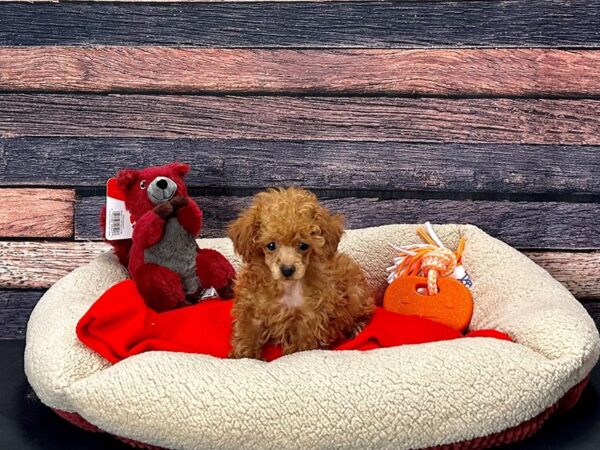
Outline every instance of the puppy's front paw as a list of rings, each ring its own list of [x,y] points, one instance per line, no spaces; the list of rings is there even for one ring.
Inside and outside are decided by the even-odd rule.
[[[217,289],[217,292],[220,298],[225,300],[232,299],[234,296],[234,281],[232,278],[227,285],[221,288]]]
[[[366,326],[368,322],[364,321],[359,321],[354,324],[354,325],[350,330],[348,334],[348,338],[351,339],[355,338],[357,336],[363,331]]]
[[[262,352],[257,350],[253,348],[238,346],[234,346],[230,351],[228,357],[231,359],[239,359],[246,358],[262,360]]]

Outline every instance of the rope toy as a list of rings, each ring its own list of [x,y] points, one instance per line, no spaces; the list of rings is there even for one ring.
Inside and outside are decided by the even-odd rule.
[[[394,259],[394,265],[386,269],[390,274],[387,281],[391,284],[397,278],[403,276],[423,276],[427,278],[427,290],[429,295],[435,295],[439,292],[438,285],[438,276],[446,277],[454,273],[456,269],[461,263],[463,253],[465,245],[465,239],[461,237],[457,250],[453,252],[444,245],[435,233],[430,223],[426,222],[424,226],[418,226],[415,232],[427,243],[403,246],[390,246],[401,254]]]

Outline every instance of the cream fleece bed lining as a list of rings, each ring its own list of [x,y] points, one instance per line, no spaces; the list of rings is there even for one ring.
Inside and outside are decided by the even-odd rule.
[[[108,253],[57,282],[38,303],[28,324],[25,368],[29,381],[43,403],[55,409],[77,413],[91,423],[110,433],[161,447],[189,449],[218,448],[422,448],[468,440],[514,427],[546,410],[589,373],[599,357],[600,341],[595,325],[578,301],[558,282],[522,254],[470,225],[444,225],[434,227],[443,241],[453,248],[462,234],[467,240],[463,261],[473,281],[474,314],[470,329],[494,328],[509,333],[516,343],[484,338],[475,338],[361,352],[312,351],[291,355],[272,362],[222,360],[206,356],[164,352],[149,352],[129,358],[113,366],[82,345],[75,336],[75,324],[104,290],[126,277],[126,270]],[[357,259],[380,298],[385,288],[385,270],[392,256],[386,243],[409,244],[418,242],[414,225],[392,225],[347,232],[339,248]],[[201,246],[218,249],[238,265],[228,239],[202,239]]]

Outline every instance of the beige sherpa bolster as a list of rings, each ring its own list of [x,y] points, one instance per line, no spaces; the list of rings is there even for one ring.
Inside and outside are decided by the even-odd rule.
[[[548,408],[585,377],[597,361],[600,349],[598,331],[583,308],[560,283],[522,254],[472,226],[445,225],[434,227],[447,246],[455,247],[461,234],[467,241],[463,261],[473,281],[474,311],[471,329],[494,328],[511,334],[515,343],[487,338],[471,338],[362,352],[311,351],[291,355],[269,363],[250,360],[222,360],[202,355],[162,352],[152,352],[134,356],[112,366],[78,342],[74,332],[77,321],[105,289],[126,277],[126,272],[109,253],[65,277],[46,293],[35,309],[28,325],[25,369],[30,382],[42,401],[50,407],[78,413],[90,422],[111,433],[158,446],[183,449],[218,448],[419,448],[467,440],[507,429],[533,417]],[[386,244],[418,243],[414,225],[394,225],[347,232],[340,246],[360,263],[379,298],[386,287],[386,269],[393,255]],[[229,239],[200,240],[200,246],[218,249],[237,264]]]

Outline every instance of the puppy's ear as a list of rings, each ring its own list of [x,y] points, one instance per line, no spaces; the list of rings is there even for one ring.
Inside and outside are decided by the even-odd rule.
[[[255,242],[259,228],[258,217],[258,209],[256,205],[253,205],[241,213],[237,219],[230,223],[227,229],[227,234],[233,243],[235,251],[239,254],[244,261],[249,261],[258,250]]]
[[[343,214],[333,214],[327,209],[319,205],[319,206],[315,214],[315,221],[319,228],[321,237],[324,239],[323,251],[327,256],[331,257],[336,253],[339,243],[344,231],[344,224],[345,220]]]

